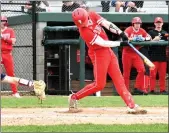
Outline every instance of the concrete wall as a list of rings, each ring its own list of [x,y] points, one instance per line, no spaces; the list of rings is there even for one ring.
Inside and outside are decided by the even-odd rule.
[[[37,70],[37,80],[42,79],[40,80],[44,80],[44,46],[42,46],[41,41],[42,43],[43,35],[43,28],[46,27],[47,23],[46,25],[46,22],[38,22],[37,25],[36,38],[37,36],[36,41],[36,52],[37,62],[36,66]]]

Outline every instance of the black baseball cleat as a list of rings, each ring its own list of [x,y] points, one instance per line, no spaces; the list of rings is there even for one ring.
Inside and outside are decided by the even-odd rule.
[[[153,91],[155,90],[151,90],[149,93],[149,94],[154,95],[159,95],[161,93],[157,92]]]
[[[156,94],[154,90],[152,90],[148,93],[151,94],[155,95]]]
[[[145,89],[144,91],[136,88],[134,88],[133,93],[133,95],[148,95],[148,93]]]
[[[168,92],[164,90],[165,91],[160,91],[160,94],[163,95],[168,95],[169,93]]]

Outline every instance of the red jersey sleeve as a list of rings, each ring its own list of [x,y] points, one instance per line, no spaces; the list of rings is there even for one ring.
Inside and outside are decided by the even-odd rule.
[[[130,37],[131,31],[131,27],[127,27],[129,28],[126,28],[124,32],[126,33],[127,37]]]
[[[89,29],[87,28],[80,30],[80,34],[83,40],[88,44],[89,44],[93,45],[95,41],[96,37],[97,39],[98,34],[96,34]]]
[[[97,13],[95,12],[90,12],[90,16],[93,18],[94,18],[98,25],[105,19]]]
[[[150,37],[150,36],[143,28],[141,31],[144,38]]]
[[[13,29],[10,29],[10,38],[16,38],[15,33]]]

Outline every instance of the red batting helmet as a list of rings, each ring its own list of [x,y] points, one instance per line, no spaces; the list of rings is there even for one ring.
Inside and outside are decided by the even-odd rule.
[[[87,26],[88,22],[88,17],[89,17],[88,13],[85,9],[81,8],[79,8],[75,9],[72,13],[72,18],[77,27],[83,27]]]
[[[139,23],[140,23],[141,25],[142,21],[140,17],[134,17],[132,20],[132,24]]]
[[[7,22],[3,25],[7,26],[8,25],[8,21],[6,16],[1,16],[1,23],[2,21],[5,22],[3,21]]]

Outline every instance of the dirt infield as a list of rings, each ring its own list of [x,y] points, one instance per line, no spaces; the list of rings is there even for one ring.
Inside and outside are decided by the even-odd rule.
[[[166,107],[161,107],[157,108],[153,107],[152,108],[148,107],[145,108],[148,110],[148,114],[140,115],[136,115],[126,114],[126,108],[120,107],[117,108],[82,108],[83,111],[78,113],[67,113],[65,112],[69,109],[63,108],[32,108],[24,109],[14,108],[6,109],[6,108],[1,110],[2,114],[1,115],[1,124],[4,125],[46,125],[67,124],[83,124],[87,123],[100,124],[134,124],[138,123],[142,124],[142,123],[146,124],[157,123],[168,123],[168,108]]]

